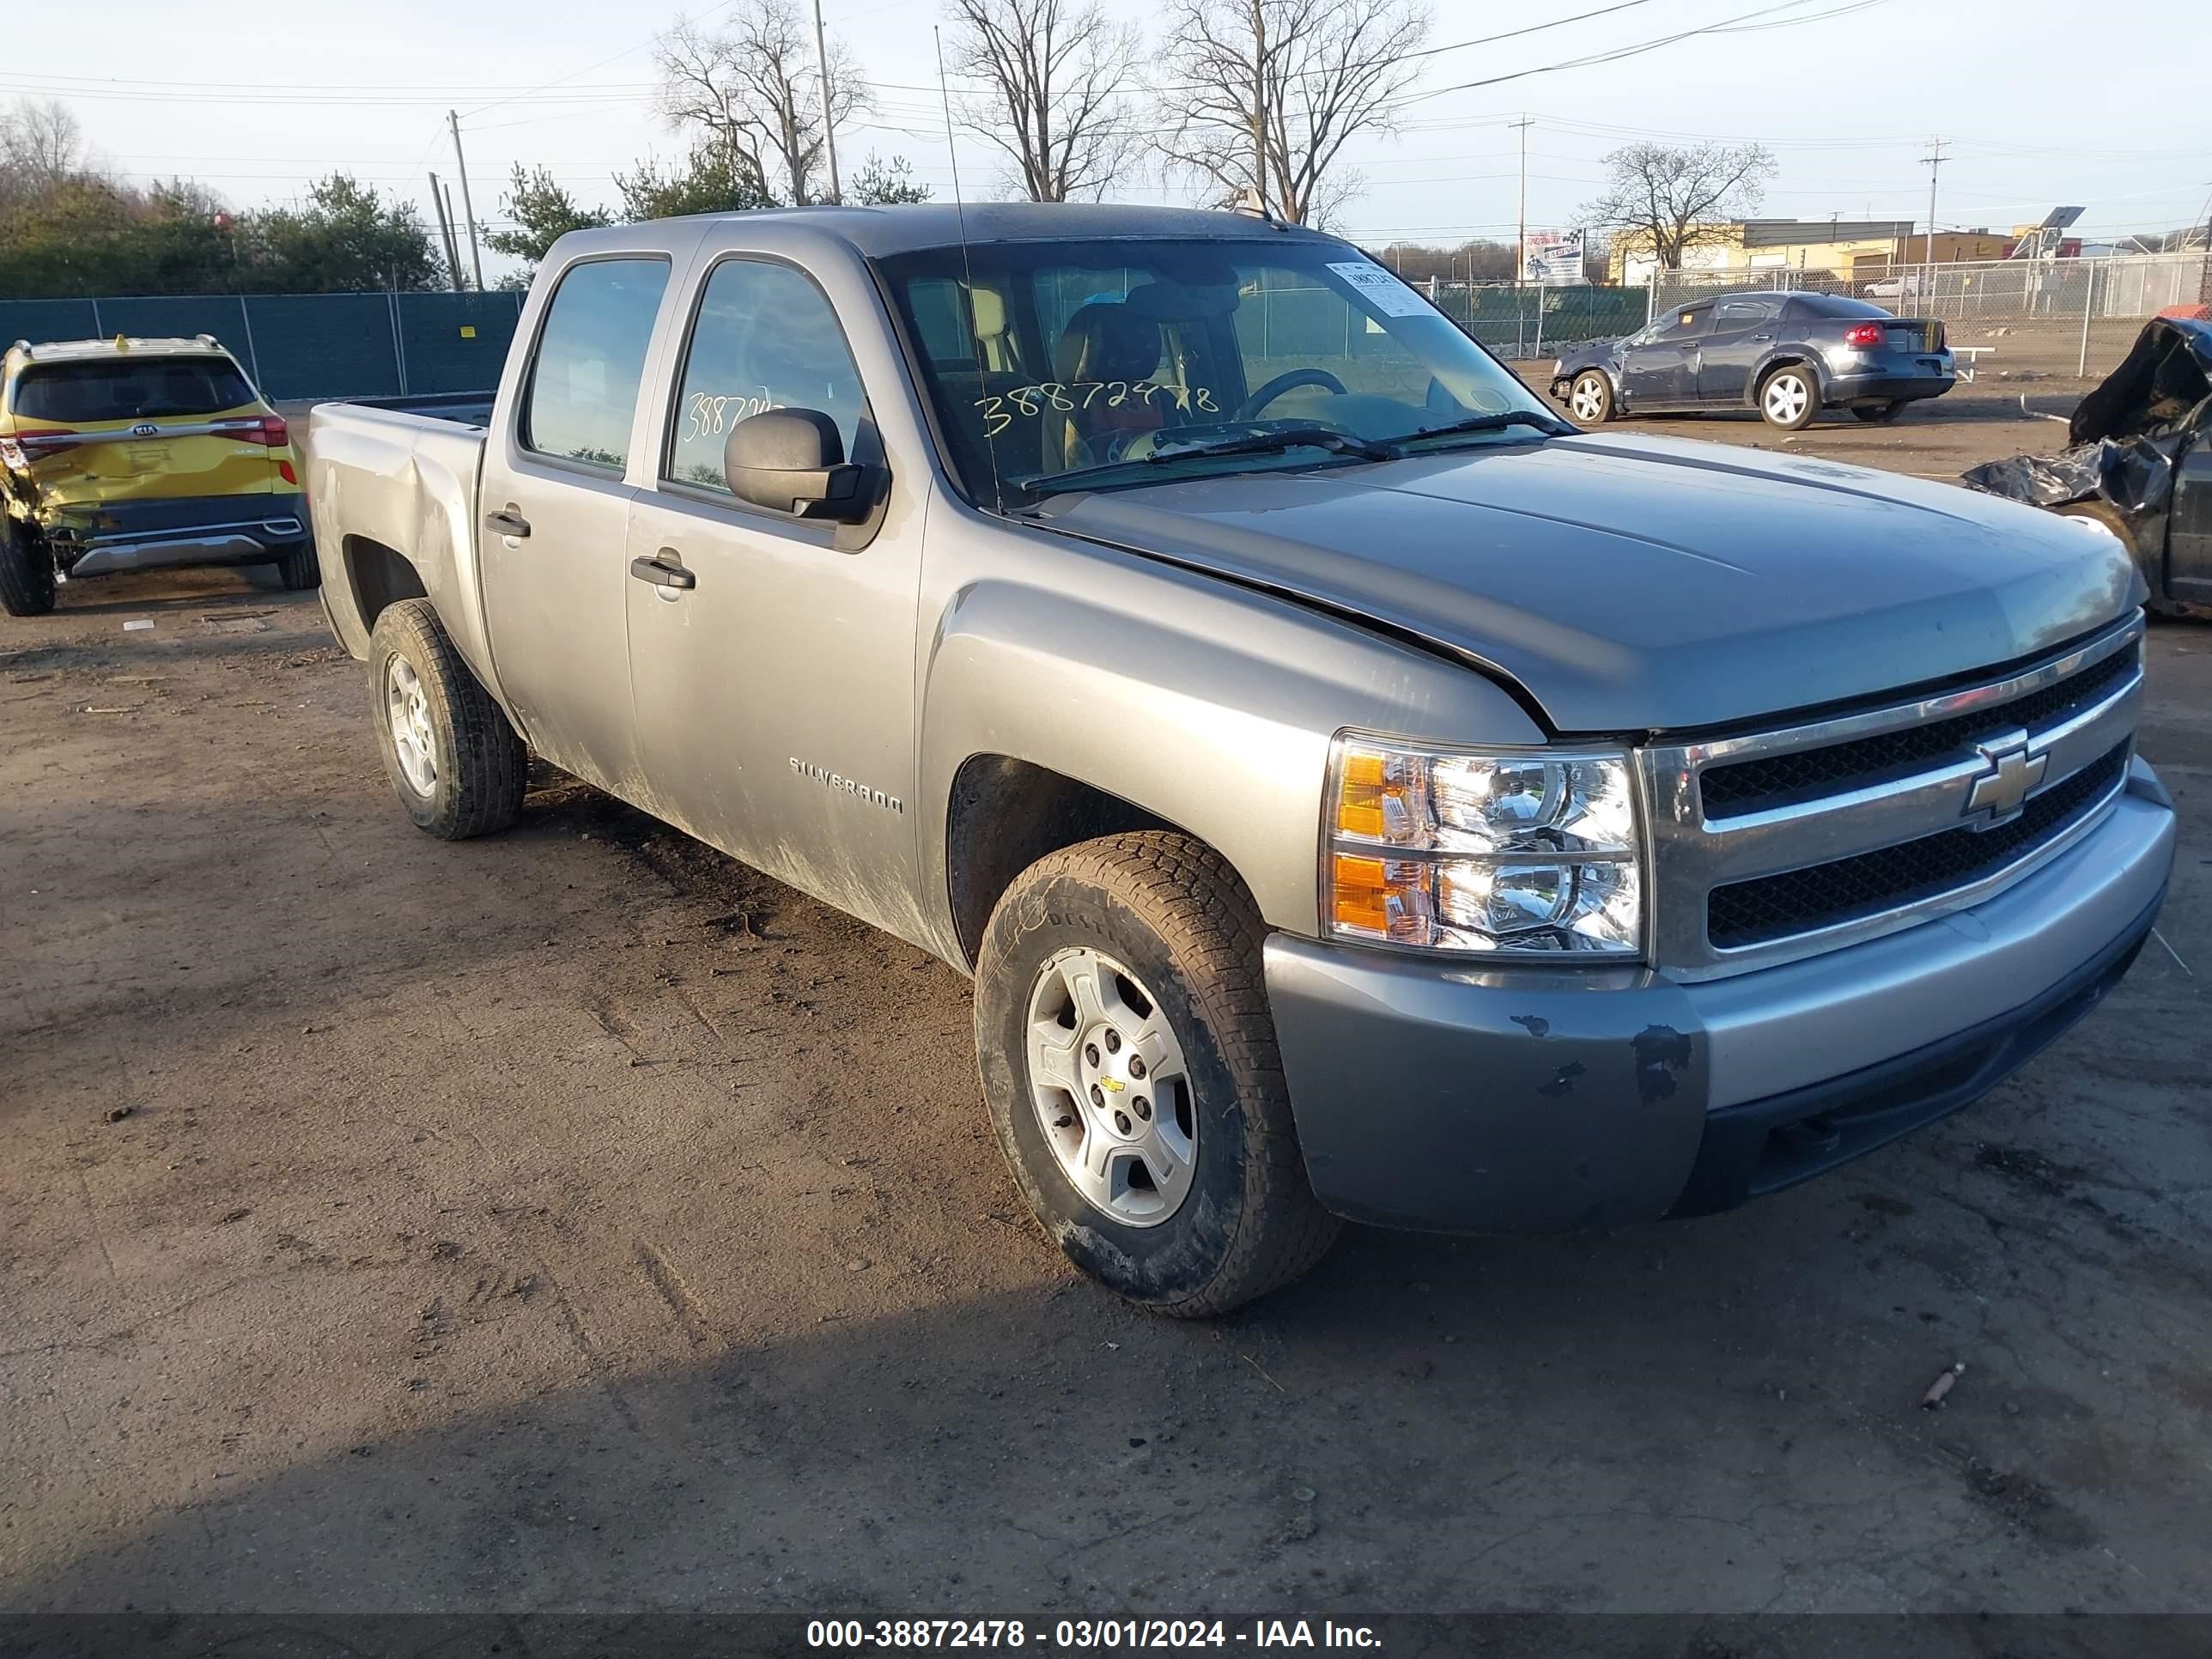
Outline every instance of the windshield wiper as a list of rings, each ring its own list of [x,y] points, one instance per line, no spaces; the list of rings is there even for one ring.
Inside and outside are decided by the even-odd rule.
[[[1150,455],[1140,459],[1147,462],[1164,462],[1195,457],[1279,453],[1295,447],[1314,447],[1375,462],[1398,459],[1397,452],[1386,445],[1370,442],[1334,428],[1314,425],[1269,429],[1238,437],[1181,444],[1164,449],[1156,447]]]
[[[1140,477],[1141,471],[1176,462],[1224,456],[1281,453],[1295,448],[1312,448],[1373,462],[1399,459],[1399,451],[1328,428],[1313,426],[1279,428],[1229,438],[1177,444],[1153,450],[1146,455],[1021,480],[1024,488],[1042,492],[1083,483],[1097,483],[1109,477]]]
[[[1377,441],[1380,445],[1401,446],[1429,438],[1497,431],[1516,426],[1528,426],[1553,437],[1577,434],[1579,428],[1543,410],[1522,410],[1478,415]]]

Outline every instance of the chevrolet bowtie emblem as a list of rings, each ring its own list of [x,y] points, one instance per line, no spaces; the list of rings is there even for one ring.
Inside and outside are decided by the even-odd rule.
[[[1978,830],[1996,827],[2019,816],[2030,793],[2042,782],[2048,766],[2048,753],[2032,750],[2024,732],[1979,745],[1985,769],[1974,778],[1964,809],[1965,815]]]

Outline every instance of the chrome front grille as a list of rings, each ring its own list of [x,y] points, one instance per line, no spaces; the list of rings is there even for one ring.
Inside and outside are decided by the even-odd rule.
[[[1711,978],[1816,953],[1970,905],[2010,884],[2088,830],[2123,787],[2141,706],[2142,624],[2139,616],[2055,657],[1978,684],[1777,731],[1641,750],[1654,841],[1654,951],[1660,965],[1681,978]]]

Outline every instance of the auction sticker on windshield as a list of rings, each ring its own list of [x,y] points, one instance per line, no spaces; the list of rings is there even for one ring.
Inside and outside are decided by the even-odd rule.
[[[1427,308],[1425,302],[1397,277],[1382,268],[1364,261],[1328,263],[1327,269],[1339,276],[1388,316],[1410,316],[1424,314]]]

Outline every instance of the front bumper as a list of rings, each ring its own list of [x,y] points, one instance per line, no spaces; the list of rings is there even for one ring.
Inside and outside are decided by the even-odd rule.
[[[1600,1226],[1723,1209],[1848,1162],[1977,1099],[2094,1006],[2124,972],[2151,928],[2173,862],[2172,805],[2140,760],[2106,821],[2067,852],[1982,905],[1825,956],[1723,980],[1682,985],[1646,970],[1481,969],[1277,935],[1266,946],[1266,974],[1296,1121],[1316,1194],[1330,1210],[1356,1219],[1430,1230],[1509,1232]]]
[[[85,514],[58,514],[46,528],[60,567],[71,580],[131,570],[275,562],[304,546],[309,538],[303,499],[296,491],[194,498],[115,501]]]

